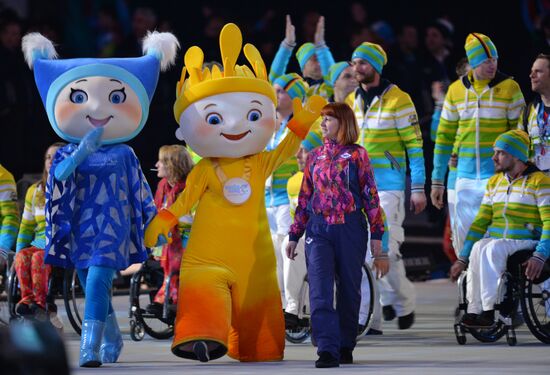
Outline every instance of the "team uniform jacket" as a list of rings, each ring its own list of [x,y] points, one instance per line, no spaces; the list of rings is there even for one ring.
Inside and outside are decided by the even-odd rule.
[[[530,165],[523,175],[511,181],[502,172],[490,177],[487,187],[479,212],[471,226],[466,239],[463,249],[459,255],[462,260],[467,261],[474,243],[483,237],[487,231],[491,238],[498,238],[528,240],[540,240],[536,248],[534,255],[544,260],[550,256],[550,177],[539,171],[534,165]]]
[[[511,129],[516,128],[519,116],[525,104],[524,99],[518,84],[510,77],[499,72],[479,94],[474,88],[472,72],[451,84],[446,96],[437,133],[434,154],[434,169],[432,173],[432,183],[443,185],[449,159],[453,150],[453,145],[458,151],[457,178],[484,179],[491,177],[494,173],[494,167],[492,159],[494,140],[501,134]]]
[[[407,156],[408,156],[411,172],[412,191],[423,191],[425,180],[425,171],[422,147],[422,138],[414,105],[409,95],[388,81],[383,79],[378,87],[373,88],[366,92],[360,87],[345,100],[354,110],[360,130],[359,143],[367,150],[375,176],[378,190],[405,190],[406,180]]]

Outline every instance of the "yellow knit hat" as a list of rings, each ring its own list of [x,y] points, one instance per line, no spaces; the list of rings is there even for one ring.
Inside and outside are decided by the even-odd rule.
[[[253,71],[246,65],[235,65],[242,46],[242,34],[237,25],[230,23],[224,26],[220,34],[220,48],[223,65],[223,72],[215,64],[211,70],[207,68],[202,68],[204,57],[203,51],[197,46],[190,47],[187,51],[184,58],[185,65],[182,70],[181,77],[176,87],[176,100],[173,107],[175,117],[178,122],[181,114],[189,105],[201,99],[214,95],[232,92],[251,92],[265,95],[276,105],[276,95],[272,86],[269,82],[265,64],[258,50],[251,44],[246,44],[243,49],[245,56],[252,67]],[[189,77],[185,79],[188,72]]]

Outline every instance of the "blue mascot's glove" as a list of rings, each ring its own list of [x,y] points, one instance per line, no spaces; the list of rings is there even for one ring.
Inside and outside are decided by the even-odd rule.
[[[101,137],[103,132],[103,128],[96,128],[86,134],[73,154],[65,159],[60,163],[59,163],[55,169],[55,177],[59,180],[64,180],[68,178],[81,163],[85,160],[87,156],[95,152],[101,145]]]

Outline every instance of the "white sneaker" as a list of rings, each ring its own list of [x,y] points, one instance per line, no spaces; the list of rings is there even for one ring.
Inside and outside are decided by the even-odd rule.
[[[50,323],[60,332],[58,333],[63,333],[63,329],[64,327],[63,323],[57,314],[57,313],[54,312],[50,312],[49,315]]]

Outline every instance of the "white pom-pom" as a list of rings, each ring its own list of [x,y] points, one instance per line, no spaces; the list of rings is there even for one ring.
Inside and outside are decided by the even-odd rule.
[[[56,59],[58,55],[52,42],[41,34],[36,32],[25,35],[22,39],[22,48],[26,62],[32,70],[35,60],[39,58],[46,59]]]
[[[176,54],[179,47],[179,43],[177,39],[173,34],[166,32],[161,33],[155,31],[151,32],[148,32],[146,36],[143,40],[143,54],[154,54],[160,61],[160,65],[162,72],[175,63]]]

